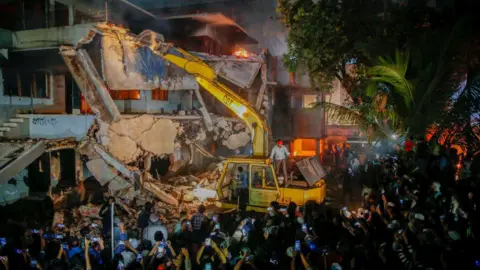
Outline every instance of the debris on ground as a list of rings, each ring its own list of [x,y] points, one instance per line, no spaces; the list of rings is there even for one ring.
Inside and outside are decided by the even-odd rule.
[[[138,216],[147,202],[151,202],[154,204],[153,211],[157,213],[168,230],[171,231],[179,220],[181,212],[186,212],[188,216],[196,212],[201,204],[207,207],[216,205],[216,192],[217,182],[220,177],[221,171],[223,167],[223,162],[210,164],[207,171],[189,175],[177,175],[167,179],[157,180],[150,176],[148,179],[143,179],[143,185],[140,190],[135,190],[133,184],[118,175],[108,183],[109,188],[109,192],[108,196],[113,196],[115,199],[116,216],[119,216],[123,223],[130,227],[136,227]],[[85,204],[69,212],[73,213],[76,224],[80,227],[84,224],[98,223],[101,227],[101,218],[100,213],[101,205]],[[73,189],[58,195],[54,196],[56,211],[54,219],[54,223],[63,223],[66,202],[68,195],[77,189]],[[79,232],[81,228],[72,228],[74,232]]]

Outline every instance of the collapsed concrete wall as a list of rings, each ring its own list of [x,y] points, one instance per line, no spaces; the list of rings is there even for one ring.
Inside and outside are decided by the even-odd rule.
[[[211,141],[219,141],[230,150],[234,150],[246,146],[251,139],[250,132],[245,124],[236,119],[232,119],[211,115],[214,128],[212,132],[208,132],[202,120],[180,120],[183,118],[173,116],[168,119],[160,115],[145,115],[135,116],[124,116],[118,121],[110,124],[97,119],[94,129],[97,129],[94,133],[95,142],[102,146],[114,157],[120,161],[127,164],[147,157],[147,155],[154,156],[166,156],[180,152],[182,147],[188,147],[193,144],[200,145],[204,145]]]
[[[97,141],[102,145],[114,156],[120,160],[127,163],[133,162],[147,153],[155,155],[166,155],[174,152],[174,144],[178,131],[179,123],[175,123],[170,119],[164,119],[158,118],[154,115],[141,115],[139,116],[126,116],[119,121],[111,124],[99,121],[99,131],[96,133]]]

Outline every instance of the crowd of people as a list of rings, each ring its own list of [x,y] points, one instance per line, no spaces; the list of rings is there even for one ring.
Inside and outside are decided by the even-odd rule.
[[[0,232],[0,269],[203,269],[376,269],[480,269],[480,249],[476,238],[479,234],[478,183],[480,179],[480,159],[467,155],[462,158],[454,151],[443,148],[437,142],[411,141],[408,146],[390,155],[369,158],[364,165],[358,166],[356,162],[346,162],[346,166],[339,166],[344,172],[342,183],[361,184],[363,188],[361,199],[355,207],[350,203],[337,207],[308,203],[301,207],[293,203],[283,207],[276,202],[272,202],[266,213],[236,211],[229,213],[217,214],[208,212],[202,204],[194,215],[182,211],[177,225],[171,232],[162,224],[159,215],[153,211],[153,203],[147,202],[138,217],[136,226],[125,227],[122,215],[117,214],[112,221],[111,208],[112,198],[108,198],[100,212],[103,220],[83,225],[80,236],[71,233],[71,224],[58,223],[46,228],[29,228],[24,224],[10,224],[12,229]]]

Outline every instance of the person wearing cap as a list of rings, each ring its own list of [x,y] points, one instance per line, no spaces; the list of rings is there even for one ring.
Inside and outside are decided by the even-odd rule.
[[[280,140],[277,140],[276,144],[273,148],[270,155],[270,159],[274,161],[275,166],[276,170],[276,174],[278,175],[280,171],[280,168],[282,168],[282,172],[284,177],[284,183],[286,184],[288,179],[287,168],[287,160],[290,154],[286,147],[283,145],[283,141],[279,139]]]
[[[153,243],[157,242],[155,239],[155,233],[159,231],[163,234],[163,239],[166,241],[168,238],[168,232],[166,228],[161,224],[159,216],[155,213],[151,213],[150,215],[149,222],[150,224],[144,229],[142,237],[143,239],[151,241],[151,243]]]

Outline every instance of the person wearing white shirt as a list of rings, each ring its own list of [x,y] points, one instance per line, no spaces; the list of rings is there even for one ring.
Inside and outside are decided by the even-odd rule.
[[[283,141],[281,140],[277,140],[277,145],[273,147],[272,151],[271,152],[270,159],[274,161],[275,163],[276,173],[278,176],[281,166],[284,177],[284,183],[287,183],[288,178],[287,169],[287,160],[290,154],[286,147],[283,145]]]
[[[351,167],[355,174],[356,173],[358,172],[359,165],[360,167],[360,162],[356,156],[352,155],[353,156],[349,163]]]

